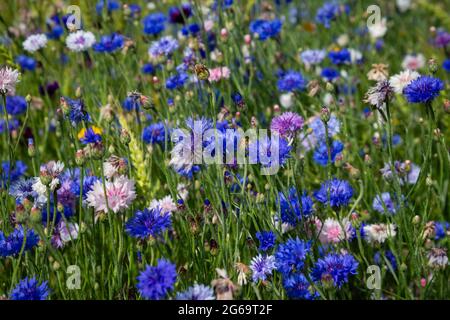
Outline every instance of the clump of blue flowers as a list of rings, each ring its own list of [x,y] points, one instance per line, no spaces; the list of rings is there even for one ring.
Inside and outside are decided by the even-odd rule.
[[[277,269],[284,275],[289,275],[293,273],[301,272],[303,268],[305,260],[309,252],[311,247],[311,243],[301,240],[297,237],[296,239],[291,239],[287,240],[285,244],[280,244],[277,249],[275,254]]]

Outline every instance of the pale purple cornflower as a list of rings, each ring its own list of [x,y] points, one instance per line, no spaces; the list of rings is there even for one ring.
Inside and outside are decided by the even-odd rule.
[[[273,118],[271,124],[270,130],[275,131],[283,137],[288,139],[293,137],[297,131],[301,130],[304,122],[303,118],[296,113],[292,112],[286,112]]]
[[[272,255],[268,256],[264,256],[260,254],[259,255],[253,258],[249,267],[252,271],[252,278],[253,282],[257,282],[259,280],[265,281],[270,274],[271,274],[274,269],[276,269],[276,264],[275,257]]]
[[[400,185],[409,184],[414,184],[417,182],[420,172],[420,167],[415,164],[408,161],[401,162],[399,161],[394,161],[394,168],[399,179]],[[390,164],[385,162],[385,166],[379,170],[383,177],[384,178],[389,180],[393,177]]]
[[[53,246],[57,248],[61,248],[65,246],[65,244],[69,242],[78,238],[79,231],[79,227],[77,223],[68,222],[67,225],[64,220],[61,220],[56,227],[55,232],[52,237],[51,242]]]
[[[192,300],[196,301],[197,300],[215,300],[214,292],[212,288],[211,287],[200,284],[194,284],[194,285],[183,292],[177,293],[176,300]]]
[[[428,266],[433,269],[438,270],[445,270],[447,267],[449,263],[448,262],[447,249],[445,248],[431,248],[427,255],[428,259]]]
[[[165,36],[160,39],[160,40],[152,42],[152,43],[148,51],[151,58],[155,58],[163,56],[167,56],[169,55],[179,47],[178,41],[174,38],[171,36]]]
[[[300,53],[300,57],[303,63],[308,66],[318,64],[323,61],[326,56],[326,51],[324,50],[306,50]]]
[[[394,93],[394,88],[389,84],[391,83],[387,80],[383,80],[378,82],[375,86],[370,88],[366,93],[364,102],[368,103],[377,108],[381,108],[385,102],[386,102],[392,97]]]

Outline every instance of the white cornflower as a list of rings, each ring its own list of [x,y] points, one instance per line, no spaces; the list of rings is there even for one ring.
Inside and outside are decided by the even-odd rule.
[[[181,197],[182,201],[183,199],[185,202],[189,195],[189,192],[186,185],[183,183],[179,183],[177,186],[177,194]]]
[[[371,224],[373,225],[368,225],[364,226],[363,231],[364,229],[364,236],[367,242],[373,244],[377,243],[378,244],[384,243],[388,237],[389,238],[393,237],[396,235],[395,224]]]
[[[404,88],[414,80],[418,78],[420,75],[418,72],[410,70],[405,70],[393,76],[391,76],[389,81],[395,92],[400,94],[402,93]]]
[[[294,102],[294,100],[293,102],[294,96],[292,92],[287,93],[281,94],[279,98],[281,106],[284,108],[288,109],[292,107]]]
[[[44,34],[33,34],[35,35],[30,35],[23,43],[23,48],[27,51],[32,53],[36,51],[45,47],[47,43],[47,36]]]
[[[149,209],[155,209],[159,208],[160,209],[162,213],[167,213],[171,214],[173,212],[177,210],[177,206],[170,195],[167,196],[159,200],[153,199],[150,204]]]
[[[75,32],[68,35],[66,39],[66,44],[69,49],[73,51],[78,52],[84,51],[90,48],[96,41],[95,37],[93,33],[88,31],[87,31],[80,30]]]

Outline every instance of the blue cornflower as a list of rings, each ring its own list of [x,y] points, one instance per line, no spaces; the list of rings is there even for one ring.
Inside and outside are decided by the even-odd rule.
[[[139,16],[142,10],[141,6],[138,4],[128,4],[128,8],[130,12],[130,16],[133,18],[135,18]]]
[[[58,201],[58,203],[63,205],[64,206],[71,207],[75,205],[75,202],[79,194],[74,193],[73,190],[73,183],[72,179],[66,179],[62,180],[61,185],[57,191]]]
[[[332,281],[332,285],[338,288],[340,288],[343,284],[348,282],[350,275],[356,275],[357,273],[358,263],[354,257],[350,254],[339,254],[331,253],[324,257],[325,258],[320,258],[316,263],[312,271],[311,276],[314,281],[321,281],[328,284]]]
[[[305,50],[300,53],[300,57],[303,63],[307,65],[314,65],[318,64],[323,61],[326,56],[326,51],[324,50]]]
[[[393,146],[397,146],[401,144],[402,143],[402,139],[400,135],[398,134],[393,134],[392,138],[392,142]],[[383,144],[386,148],[388,143],[387,139],[387,135],[385,134],[383,134],[382,139]]]
[[[60,207],[54,205],[54,202],[53,195],[51,195],[50,204],[50,210],[49,221],[53,221],[54,218],[56,223],[57,223],[62,220],[64,215],[65,220],[73,216],[75,212],[74,208],[70,206],[62,206],[62,208],[58,208]],[[42,218],[42,222],[45,226],[47,223],[47,207],[45,204],[42,208],[41,212]],[[55,207],[56,207],[56,217],[54,217]]]
[[[266,280],[268,276],[272,274],[273,270],[277,269],[276,268],[275,256],[264,256],[260,254],[259,255],[253,258],[249,266],[252,272],[252,281],[254,282],[258,282],[259,280],[264,281]]]
[[[122,48],[124,43],[124,38],[122,35],[115,33],[110,34],[112,35],[105,35],[101,37],[99,42],[98,42],[93,45],[94,51],[99,52],[113,53],[117,50]]]
[[[314,137],[318,140],[321,141],[321,140],[325,140],[326,134],[325,126],[323,122],[320,117],[315,117],[308,126],[313,130]],[[328,134],[329,138],[334,136],[340,132],[340,122],[334,114],[331,114],[330,118],[327,124],[328,126]]]
[[[447,221],[441,222],[436,221],[434,224],[435,228],[434,229],[435,236],[435,240],[440,240],[446,237],[447,233],[450,229],[450,223],[446,222]]]
[[[256,34],[258,35],[258,39],[262,41],[264,41],[269,38],[275,37],[276,36],[280,33],[282,26],[282,21],[278,19],[270,20],[265,20],[259,19],[251,22],[249,27],[251,33]]]
[[[24,55],[18,55],[15,60],[20,66],[22,70],[34,71],[36,67],[36,60],[32,57],[31,57]]]
[[[328,153],[327,146],[326,142],[322,140],[323,141],[320,141],[318,146],[315,150],[313,156],[313,160],[318,164],[322,166],[326,166],[327,165],[329,160],[328,157]],[[331,143],[330,148],[330,150],[331,162],[334,163],[337,155],[341,154],[342,150],[343,152],[344,147],[343,143],[337,140],[335,140]]]
[[[63,106],[63,108],[67,108],[69,112],[65,112],[67,115],[71,123],[74,127],[83,121],[89,122],[90,121],[90,117],[88,113],[85,109],[85,107],[84,103],[82,99],[72,99],[65,97],[60,99]]]
[[[157,35],[164,31],[165,29],[165,23],[167,19],[165,15],[160,12],[156,12],[158,13],[153,13],[148,15],[144,18],[142,22],[144,26],[144,33],[152,35]]]
[[[442,64],[443,69],[447,72],[450,72],[450,59],[446,59]]]
[[[256,164],[261,164],[265,168],[270,168],[275,169],[285,164],[287,160],[290,156],[290,152],[292,148],[285,139],[278,136],[273,136],[270,138],[266,136],[261,138],[254,142],[250,143],[249,148],[249,159],[250,163]]]
[[[224,10],[228,9],[232,7],[234,1],[232,0],[214,0],[214,2],[212,6],[212,9],[215,10],[220,8],[220,9]]]
[[[245,104],[244,100],[242,96],[239,92],[235,92],[231,94],[231,98],[234,104],[241,107]]]
[[[102,141],[102,138],[98,131],[91,127],[90,127],[86,130],[85,130],[84,134],[80,139],[80,141],[84,144],[97,143]]]
[[[414,80],[403,89],[403,94],[410,103],[428,103],[434,100],[438,96],[440,91],[444,89],[444,84],[442,80],[429,76],[421,76]]]
[[[83,187],[82,192],[83,200],[86,200],[88,192],[92,190],[94,185],[96,181],[100,181],[100,178],[95,176],[85,176],[83,180]],[[78,191],[73,193],[80,195],[79,194],[80,192],[79,190],[80,186],[80,182],[78,178],[78,181],[76,185]]]
[[[300,72],[297,72],[291,70],[287,72],[280,75],[278,80],[277,83],[278,90],[282,92],[290,92],[299,90],[302,91],[306,88],[307,84],[307,80],[304,78]]]
[[[326,81],[333,82],[339,78],[340,74],[341,73],[337,70],[333,68],[331,68],[325,67],[327,68],[323,68],[321,72],[321,77],[325,79]]]
[[[323,204],[328,204],[328,196],[331,207],[339,207],[348,205],[349,202],[353,195],[353,190],[351,186],[347,181],[334,178],[333,180],[328,180],[321,184],[320,189],[315,192],[314,195],[317,200]]]
[[[382,266],[386,264],[385,258],[386,259],[387,259],[390,264],[391,265],[393,270],[396,270],[397,268],[397,263],[396,259],[394,255],[390,250],[383,251],[385,252],[377,251],[374,256],[374,261],[376,265]],[[384,258],[383,256],[384,254]]]
[[[215,300],[214,292],[212,288],[211,287],[200,284],[194,284],[193,286],[189,287],[186,291],[177,293],[176,298],[176,300]]]
[[[319,296],[317,292],[313,290],[305,276],[300,273],[287,276],[283,278],[283,285],[289,298],[296,299],[313,300]]]
[[[372,206],[374,210],[380,213],[384,213],[387,211],[388,213],[395,214],[399,207],[398,203],[394,203],[394,201],[391,196],[389,192],[385,192],[380,195],[375,196]],[[386,206],[386,211],[385,209]]]
[[[162,212],[159,208],[151,209],[147,209],[147,208],[142,211],[137,211],[133,217],[128,220],[125,227],[125,231],[131,236],[140,239],[144,240],[150,237],[155,238],[171,227],[171,219],[170,214]]]
[[[331,51],[328,53],[328,57],[332,63],[337,65],[348,64],[351,62],[351,55],[349,50],[345,48],[337,51]]]
[[[331,21],[336,19],[343,11],[348,12],[349,8],[348,6],[345,6],[343,10],[337,1],[330,1],[332,2],[327,2],[323,4],[323,6],[318,9],[316,14],[315,21],[319,24],[323,24],[326,28],[330,28],[330,25]]]
[[[207,137],[205,133],[209,130],[213,128],[213,124],[211,120],[204,117],[196,119],[190,117],[184,122],[189,130],[187,132],[181,129],[174,129],[173,140],[175,145],[171,152],[172,156],[170,164],[180,175],[192,178],[193,174],[200,171],[200,167],[194,164],[195,157],[199,155],[193,154],[207,147],[214,141],[214,137]]]
[[[25,112],[27,107],[27,106],[26,102],[24,98],[20,96],[7,96],[6,99],[6,106],[7,112],[8,114],[16,116],[21,114]],[[0,103],[0,114],[3,114],[4,110],[3,103],[3,99]],[[11,122],[9,125],[11,126]]]
[[[142,73],[147,74],[154,74],[156,70],[155,68],[156,67],[152,65],[154,64],[148,63],[147,63],[143,65],[141,69]]]
[[[21,203],[25,198],[33,198],[37,196],[36,192],[34,191],[32,187],[35,181],[34,178],[32,178],[26,179],[22,177],[11,184],[9,192],[9,194],[15,198],[17,202]]]
[[[190,17],[192,13],[192,9],[190,4],[189,3],[185,3],[180,6],[174,6],[169,8],[169,12],[168,13],[169,17],[169,21],[172,23],[178,23],[183,24],[185,21],[185,17],[186,19]]]
[[[177,49],[178,49],[179,45],[178,41],[174,38],[171,36],[165,36],[158,40],[153,42],[152,43],[148,51],[151,56],[156,57],[164,56],[168,56]]]
[[[0,256],[5,257],[11,256],[12,257],[18,255],[20,252],[24,243],[24,230],[22,226],[17,227],[19,228],[15,228],[6,238],[2,231],[0,231]],[[26,235],[26,239],[24,251],[30,250],[39,243],[39,237],[32,229],[28,229]]]
[[[137,286],[136,286],[141,296],[146,299],[153,300],[159,300],[165,298],[169,292],[173,290],[175,282],[177,277],[176,266],[167,260],[163,259],[159,259],[157,265],[153,266],[147,265],[146,269],[140,273],[137,278],[138,282]]]
[[[28,167],[22,161],[18,160],[19,161],[16,161],[12,169],[9,161],[4,161],[1,163],[0,178],[0,188],[5,188],[8,182],[13,183],[24,175]]]
[[[166,80],[166,88],[170,90],[178,89],[183,87],[185,83],[189,78],[188,74],[184,72],[180,72],[182,73],[178,73],[170,77]]]
[[[159,143],[163,144],[165,142],[166,134],[165,126],[163,122],[157,122],[159,123],[154,123],[144,128],[142,136],[143,141],[148,144],[152,144]]]
[[[196,23],[193,23],[186,27],[183,27],[182,32],[184,36],[188,36],[190,33],[192,36],[196,36],[201,30],[200,26]]]
[[[301,240],[297,237],[296,239],[290,239],[284,244],[280,244],[277,249],[275,254],[277,269],[285,276],[289,276],[290,274],[300,272],[303,268],[306,257],[310,250],[311,246],[311,242],[306,242]]]
[[[32,278],[25,277],[27,278],[21,280],[11,292],[10,297],[11,300],[46,300],[49,295],[49,289],[46,280],[40,284],[34,277]]]
[[[13,132],[13,131],[18,129],[20,125],[20,121],[18,119],[14,118],[10,119],[9,120],[9,132]],[[6,130],[6,123],[4,119],[0,119],[0,134],[5,132]]]
[[[256,233],[256,237],[259,241],[260,242],[259,249],[260,250],[265,252],[273,248],[275,244],[276,237],[273,231],[262,231]]]
[[[136,97],[131,96],[127,96],[122,103],[122,107],[126,110],[129,111],[137,110],[139,113],[141,105],[140,99],[136,99]]]
[[[50,39],[59,39],[64,33],[64,27],[59,24],[49,24],[48,27],[50,31],[46,33],[46,36]]]
[[[7,96],[6,99],[6,109],[8,114],[15,116],[17,116],[22,114],[26,111],[27,107],[27,103],[24,97],[20,96]],[[1,110],[0,112],[3,112],[3,101],[2,101],[0,109]]]
[[[298,221],[302,221],[303,217],[307,217],[311,215],[314,211],[313,206],[313,202],[311,198],[305,193],[299,198],[298,193],[295,187],[290,187],[287,199],[283,192],[279,192],[279,198],[278,200],[280,207],[281,220],[283,223],[287,223],[293,226],[297,225]]]
[[[120,9],[120,2],[119,2],[115,0],[101,0],[97,2],[96,6],[96,10],[97,14],[102,14],[105,3],[106,1],[106,9],[108,13]]]

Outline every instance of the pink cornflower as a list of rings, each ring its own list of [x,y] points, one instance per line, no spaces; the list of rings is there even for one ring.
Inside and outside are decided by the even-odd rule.
[[[96,181],[93,186],[91,191],[87,195],[87,202],[90,207],[94,207],[95,211],[107,213],[109,209],[116,213],[128,208],[136,197],[135,188],[135,182],[124,176],[120,176],[113,181],[108,181],[105,183],[107,199],[107,204],[103,187],[103,183],[100,181]]]
[[[292,112],[286,112],[272,119],[270,130],[275,131],[283,137],[290,138],[294,136],[296,132],[302,128],[304,123],[303,118],[296,113]]]
[[[341,241],[346,239],[348,240],[353,237],[354,233],[354,229],[352,227],[351,223],[348,219],[344,219],[340,222],[334,219],[328,218],[327,217],[322,226],[322,222],[320,220],[316,219],[315,223],[317,232],[320,232],[319,236],[319,240],[320,240],[322,244],[337,243]]]
[[[8,67],[4,67],[0,69],[0,94],[5,94],[14,95],[15,93],[15,87],[16,85],[19,81],[19,77],[20,73],[16,70]]]
[[[231,73],[229,68],[227,67],[217,67],[219,68],[215,68],[208,71],[210,71],[209,81],[213,82],[217,82],[221,80],[222,79],[227,79],[229,78]]]

